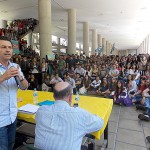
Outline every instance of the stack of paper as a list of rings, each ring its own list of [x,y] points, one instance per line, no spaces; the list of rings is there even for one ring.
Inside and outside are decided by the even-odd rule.
[[[36,113],[39,107],[39,106],[31,104],[27,104],[25,105],[21,107],[20,107],[18,111],[22,113],[32,114]]]

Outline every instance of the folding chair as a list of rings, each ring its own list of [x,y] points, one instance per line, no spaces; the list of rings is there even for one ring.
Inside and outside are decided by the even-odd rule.
[[[35,149],[34,144],[28,143],[23,142],[23,144],[27,149],[28,150],[42,150],[37,148],[36,147]]]

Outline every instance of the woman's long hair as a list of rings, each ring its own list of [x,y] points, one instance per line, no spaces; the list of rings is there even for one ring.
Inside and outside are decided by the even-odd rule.
[[[116,98],[118,98],[119,95],[122,93],[123,90],[124,90],[124,84],[123,81],[120,80],[118,80],[117,85],[116,85]],[[118,86],[119,81],[121,83],[121,87],[120,88]],[[121,89],[119,90],[119,89]]]

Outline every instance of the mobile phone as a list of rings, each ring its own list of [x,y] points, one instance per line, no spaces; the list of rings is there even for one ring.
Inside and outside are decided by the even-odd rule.
[[[78,107],[78,103],[74,103],[73,107]]]

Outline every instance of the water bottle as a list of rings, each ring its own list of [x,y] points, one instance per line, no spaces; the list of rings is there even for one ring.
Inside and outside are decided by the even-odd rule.
[[[76,93],[75,100],[77,101],[81,100],[80,99],[78,91]]]
[[[38,102],[38,94],[36,88],[34,88],[33,99],[34,104],[37,104]]]
[[[75,107],[78,107],[78,101],[80,100],[79,94],[77,90],[76,94],[75,99],[77,102],[76,104],[75,102],[73,106]]]

